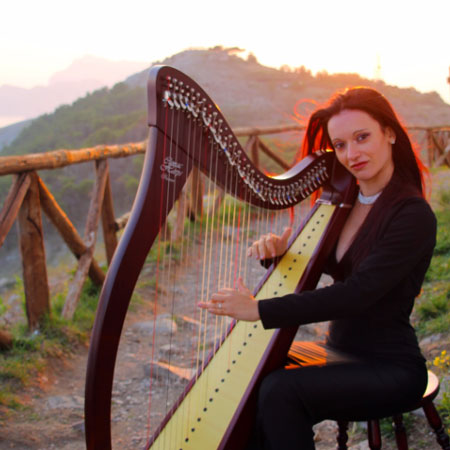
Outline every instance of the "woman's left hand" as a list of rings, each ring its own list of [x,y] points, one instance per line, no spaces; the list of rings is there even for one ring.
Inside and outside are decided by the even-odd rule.
[[[199,302],[198,305],[201,308],[206,309],[210,312],[217,315],[226,315],[238,320],[251,321],[260,320],[257,302],[248,288],[244,284],[242,278],[239,278],[237,282],[237,289],[223,288],[211,296],[211,300],[208,302]]]

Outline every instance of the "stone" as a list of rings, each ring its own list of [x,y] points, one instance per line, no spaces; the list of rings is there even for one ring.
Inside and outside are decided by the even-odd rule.
[[[172,319],[159,316],[156,321],[150,320],[152,321],[139,322],[135,323],[132,328],[137,332],[143,335],[149,336],[151,337],[155,331],[156,334],[173,334],[177,332],[177,325]]]
[[[85,430],[85,426],[84,421],[80,421],[82,422],[79,422],[72,424],[72,429],[76,431],[84,434]]]
[[[434,334],[426,337],[420,341],[419,345],[421,346],[419,347],[424,347],[431,344],[436,342],[442,339],[442,334],[438,333],[439,334]]]
[[[365,440],[349,447],[349,450],[370,450],[368,440]]]
[[[52,396],[47,399],[47,407],[50,409],[83,409],[84,405],[84,401],[83,397],[74,395],[68,396]]]
[[[154,379],[161,381],[167,381],[171,383],[178,383],[190,379],[193,375],[194,371],[190,369],[186,369],[174,366],[172,366],[172,370],[165,366],[157,363],[152,364],[148,363],[143,366],[145,379],[150,377],[150,376]]]
[[[324,420],[314,426],[314,441],[316,442],[320,442],[326,439],[331,433],[335,434],[337,426],[335,421],[329,420]]]

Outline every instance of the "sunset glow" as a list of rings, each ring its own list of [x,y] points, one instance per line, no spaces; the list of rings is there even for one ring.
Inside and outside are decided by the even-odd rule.
[[[253,53],[262,64],[277,67],[285,64],[293,67],[304,66],[314,72],[325,70],[329,72],[355,72],[367,78],[379,77],[387,83],[405,87],[412,86],[421,91],[437,91],[445,101],[450,102],[450,87],[447,81],[450,66],[448,24],[450,13],[450,2],[443,0],[432,0],[428,2],[382,1],[369,3],[354,0],[313,2],[303,2],[283,0],[276,2],[231,0],[222,6],[201,0],[189,2],[173,1],[168,8],[160,3],[131,0],[117,7],[103,0],[67,3],[48,0],[37,2],[19,0],[5,5],[2,9],[4,21],[0,30],[0,52],[1,58],[0,85],[9,84],[24,87],[46,84],[53,73],[65,68],[75,59],[87,54],[118,60],[151,62],[159,60],[190,47],[236,46]]]

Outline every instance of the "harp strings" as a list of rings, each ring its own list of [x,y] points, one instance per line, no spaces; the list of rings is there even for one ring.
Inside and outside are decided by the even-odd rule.
[[[166,246],[166,238],[169,233],[169,224],[168,220],[164,220],[168,215],[170,198],[167,195],[165,204],[161,201],[161,210],[159,216],[159,226],[160,232],[157,238],[155,278],[155,290],[153,306],[153,324],[149,379],[148,405],[147,422],[147,440],[149,439],[152,425],[153,397],[154,380],[160,379],[161,373],[161,369],[159,365],[155,364],[156,352],[159,347],[160,336],[157,332],[158,325],[158,317],[160,306],[160,292],[167,286],[171,276],[171,267],[172,245]],[[174,152],[173,145],[173,141],[167,138],[170,129],[170,135],[172,135],[175,124],[174,119],[174,111],[166,108],[165,113],[165,121],[163,153],[163,163],[168,158],[172,158]],[[161,167],[162,172],[161,181],[161,198],[164,199],[164,192],[163,188],[164,184],[163,177],[165,174],[165,168]],[[168,386],[166,386],[165,393],[166,400],[164,404],[168,405]],[[162,294],[162,303],[166,303],[167,301]],[[169,121],[169,113],[171,117]],[[169,360],[171,353],[169,352]]]
[[[156,258],[155,289],[153,307],[153,329],[150,361],[149,382],[148,404],[147,421],[147,440],[150,436],[151,418],[151,414],[153,403],[153,399],[152,395],[153,389],[153,382],[156,368],[154,363],[155,357],[155,351],[157,346],[156,337],[157,337],[156,330],[157,309],[159,298],[160,263],[161,248],[162,246],[161,233],[159,233],[156,245],[156,251],[157,253]],[[165,235],[167,231],[166,224],[163,228],[162,226],[163,217],[166,217],[162,200],[159,215],[159,229],[163,230]],[[167,136],[168,118],[169,112],[167,108],[165,111],[165,124],[164,135]],[[163,162],[167,154],[167,139],[164,139],[163,150]],[[161,189],[161,201],[163,198],[163,189]]]
[[[289,224],[288,213],[284,210],[275,212],[254,207],[247,201],[237,201],[238,181],[229,167],[219,166],[218,158],[207,157],[213,152],[217,151],[216,144],[208,139],[204,132],[192,121],[188,121],[188,138],[186,152],[192,156],[200,147],[204,164],[208,163],[208,177],[190,177],[190,189],[196,199],[204,184],[204,194],[205,208],[203,216],[191,221],[196,210],[188,207],[186,188],[178,201],[184,205],[174,207],[182,214],[188,210],[187,226],[182,226],[181,237],[176,243],[171,225],[174,213],[167,210],[174,199],[168,200],[160,217],[168,217],[158,236],[155,290],[153,310],[153,331],[150,361],[150,372],[146,434],[148,439],[183,389],[180,385],[175,387],[169,371],[182,367],[186,372],[194,375],[203,371],[210,351],[214,352],[215,346],[230,325],[231,320],[223,316],[215,316],[197,307],[197,301],[207,301],[213,292],[224,287],[236,287],[237,278],[240,274],[251,291],[264,271],[257,262],[247,259],[247,249],[256,238],[269,232],[280,234],[284,225]],[[168,334],[160,336],[157,330],[163,314],[169,315],[171,320],[186,316],[193,325],[189,337],[185,339],[181,349],[179,340],[175,343],[175,331],[171,328]],[[183,404],[183,413],[178,417],[180,422],[176,429],[186,435],[191,412],[196,409],[190,402],[205,404],[207,399],[194,399]],[[178,137],[181,128],[180,115],[166,108],[166,133]],[[225,194],[219,206],[217,199],[219,190],[214,181],[222,170],[226,170],[224,191],[235,195]],[[172,139],[165,138],[164,155],[177,161],[178,146],[174,145]],[[187,157],[188,171],[193,168],[195,158]],[[156,391],[163,391],[163,401],[155,397]],[[172,442],[163,442],[161,448],[171,448]],[[164,350],[163,367],[159,350],[162,346]],[[190,274],[188,278],[180,276],[189,269]],[[186,282],[193,285],[187,290]],[[185,295],[190,297],[187,303]]]

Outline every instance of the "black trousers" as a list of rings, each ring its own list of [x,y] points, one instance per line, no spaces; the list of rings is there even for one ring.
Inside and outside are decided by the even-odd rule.
[[[309,348],[305,358],[297,358],[296,363],[271,373],[263,380],[259,393],[256,422],[248,449],[281,450],[299,449],[304,450],[315,449],[314,440],[313,425],[325,419],[337,420],[360,421],[370,418],[390,416],[415,406],[420,400],[426,388],[427,372],[425,364],[415,363],[409,364],[380,360],[366,360],[340,354],[336,355],[322,346],[324,358],[311,357],[311,343],[307,343]]]

